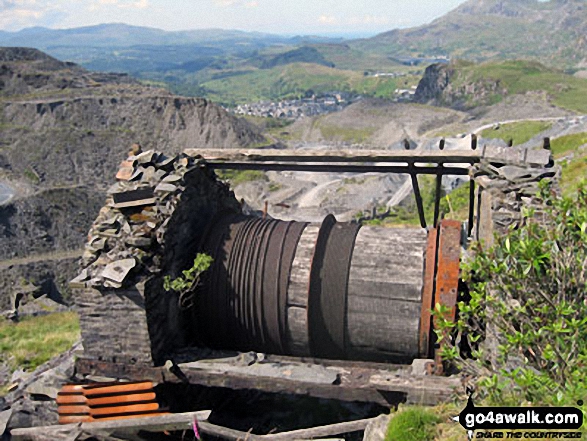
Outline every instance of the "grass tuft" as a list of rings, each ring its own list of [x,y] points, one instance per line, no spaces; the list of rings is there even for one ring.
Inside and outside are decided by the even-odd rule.
[[[386,434],[385,441],[429,441],[435,439],[437,428],[436,426],[441,422],[441,418],[428,409],[417,407],[411,407],[394,415],[391,420]]]
[[[80,337],[78,316],[73,312],[65,312],[36,317],[26,317],[17,323],[7,322],[0,322],[0,361],[7,363],[10,368],[14,370],[20,367],[28,371],[32,371],[45,362],[69,349]]]

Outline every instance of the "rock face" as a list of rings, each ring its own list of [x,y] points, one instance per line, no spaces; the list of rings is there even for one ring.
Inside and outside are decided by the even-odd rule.
[[[451,76],[455,72],[446,65],[438,63],[439,64],[433,64],[426,68],[425,73],[418,85],[414,98],[416,102],[425,103],[440,98],[450,83]]]
[[[264,142],[263,136],[250,124],[229,114],[218,106],[204,99],[177,97],[163,90],[142,85],[124,75],[92,73],[70,63],[64,63],[34,49],[20,48],[0,48],[0,182],[4,181],[17,190],[15,198],[7,205],[0,206],[0,270],[3,276],[0,282],[0,298],[9,298],[12,286],[24,275],[34,272],[36,266],[53,273],[51,260],[43,262],[39,256],[49,253],[58,254],[78,249],[103,203],[111,172],[132,143],[140,142],[145,150],[156,145],[160,151],[173,155],[188,147],[215,148],[240,148]],[[69,264],[64,277],[73,276],[75,265]],[[61,272],[66,261],[58,257]]]
[[[484,105],[489,105],[498,96],[504,96],[508,94],[508,90],[501,85],[500,81],[489,78],[474,79],[457,65],[433,64],[427,68],[423,77],[419,84],[414,98],[416,102],[450,107],[461,110],[465,110]]]

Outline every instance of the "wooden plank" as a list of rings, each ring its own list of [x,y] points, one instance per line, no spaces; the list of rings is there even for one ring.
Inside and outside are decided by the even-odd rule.
[[[530,150],[523,148],[508,148],[493,146],[484,146],[483,149],[471,150],[440,150],[436,151],[426,150],[341,150],[336,151],[320,149],[302,150],[252,149],[247,150],[227,149],[188,149],[184,152],[191,156],[201,156],[209,162],[221,161],[266,162],[276,161],[283,162],[311,162],[315,163],[324,162],[344,162],[395,163],[415,163],[454,164],[458,163],[471,164],[477,163],[483,158],[500,163],[540,165],[544,166],[548,164],[551,153],[547,150]]]
[[[433,405],[450,400],[458,391],[462,390],[462,385],[460,379],[455,377],[422,376],[416,381],[409,377],[382,375],[372,375],[369,381],[374,386],[382,390],[390,390],[407,393],[407,404]]]
[[[364,227],[359,231],[354,250],[349,278],[349,289],[347,309],[347,340],[349,348],[356,356],[367,357],[371,346],[373,357],[378,359],[385,358],[385,354],[393,354],[408,359],[418,355],[419,337],[424,266],[424,255],[427,241],[426,232],[421,229],[389,229]]]
[[[387,406],[391,404],[387,397],[374,388],[370,388],[363,370],[358,370],[360,375],[347,374],[340,384],[325,384],[295,380],[287,378],[264,377],[216,371],[208,371],[201,368],[195,369],[180,365],[183,380],[164,368],[122,364],[94,360],[78,359],[76,363],[79,372],[86,373],[97,373],[114,377],[127,378],[147,378],[164,382],[179,383],[185,380],[192,384],[238,390],[250,389],[273,393],[285,393],[346,401],[371,402]]]
[[[457,150],[441,151],[419,150],[339,150],[335,151],[322,149],[318,150],[302,150],[252,149],[245,150],[227,149],[188,149],[184,152],[191,156],[201,156],[209,162],[218,161],[250,161],[309,162],[370,162],[395,163],[399,162],[444,163],[464,163],[469,164],[479,162],[481,155],[480,151]]]
[[[93,422],[87,422],[80,424],[69,424],[65,425],[12,429],[11,434],[13,440],[27,440],[39,434],[48,435],[54,434],[57,440],[60,433],[73,433],[77,430],[93,434],[131,433],[135,433],[139,431],[156,432],[168,431],[191,430],[194,419],[203,424],[209,417],[211,411],[201,411],[177,414],[170,414],[158,416],[152,416],[145,418],[129,418],[117,420]]]
[[[307,309],[291,306],[287,310],[288,323],[287,336],[288,347],[292,355],[297,356],[310,356],[309,339],[309,334],[307,318]]]
[[[288,287],[287,296],[287,304],[291,306],[296,306],[306,308],[308,300],[308,291],[311,265],[315,246],[320,226],[319,224],[310,224],[305,229],[300,238],[294,259],[292,265]]]
[[[257,435],[232,429],[207,422],[207,418],[198,418],[190,414],[169,414],[171,415],[103,423],[82,423],[80,427],[73,424],[62,426],[51,426],[12,430],[12,436],[14,440],[25,439],[35,434],[54,434],[80,431],[85,433],[97,435],[128,434],[138,433],[139,431],[152,432],[191,430],[194,419],[198,421],[198,431],[202,434],[218,437],[223,439],[236,441],[240,440],[259,441],[288,441],[319,438],[348,433],[363,431],[375,418],[344,422],[274,434],[264,435]],[[165,420],[169,422],[160,422]]]
[[[410,376],[396,368],[388,370],[377,368],[360,367],[368,365],[354,362],[345,367],[340,367],[340,384],[319,384],[284,378],[266,377],[252,377],[247,375],[205,370],[201,368],[195,369],[179,365],[182,374],[181,378],[162,367],[155,367],[107,362],[81,358],[76,361],[77,371],[82,374],[97,374],[131,380],[141,378],[160,382],[179,383],[187,381],[191,384],[240,390],[246,389],[257,390],[272,393],[285,393],[346,401],[371,402],[387,406],[396,403],[407,395],[408,401],[415,403],[420,399],[425,398],[422,404],[426,404],[444,402],[453,392],[456,383],[461,384],[459,379],[438,377]],[[378,385],[369,380],[374,375],[383,375],[387,377],[402,378],[402,382],[384,382]],[[390,395],[398,392],[402,396]],[[410,398],[413,392],[414,397]]]
[[[268,441],[288,441],[308,439],[313,439],[354,432],[362,431],[377,418],[370,418],[368,419],[364,419],[327,425],[275,434],[258,436],[263,440]]]

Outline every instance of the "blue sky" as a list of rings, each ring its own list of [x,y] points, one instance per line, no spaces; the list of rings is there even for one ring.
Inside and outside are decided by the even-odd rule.
[[[235,29],[287,34],[373,34],[396,28],[408,27],[426,23],[440,16],[464,2],[463,0],[247,0],[7,0],[0,0],[0,30],[13,31],[32,26],[43,26],[53,28],[66,28],[115,22],[173,30],[213,28]]]

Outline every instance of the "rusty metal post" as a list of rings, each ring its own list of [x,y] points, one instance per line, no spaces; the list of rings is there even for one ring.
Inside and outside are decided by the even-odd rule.
[[[436,281],[435,298],[434,302],[448,308],[448,310],[444,317],[445,319],[454,321],[456,317],[457,302],[459,278],[461,242],[461,222],[450,220],[444,220],[439,224],[438,255]],[[440,376],[443,372],[442,362],[440,354],[443,345],[442,341],[435,351],[436,374]],[[437,318],[434,322],[436,328]]]
[[[419,349],[420,357],[427,358],[431,356],[433,352],[431,345],[431,335],[432,321],[431,312],[433,308],[436,269],[438,236],[438,229],[434,228],[429,231],[428,238],[425,261],[424,283],[422,291],[422,304],[420,324],[420,330]]]
[[[434,221],[433,225],[436,227],[438,224],[440,212],[440,202],[442,190],[443,167],[443,163],[439,163],[437,169],[436,182],[436,186],[434,206]]]

